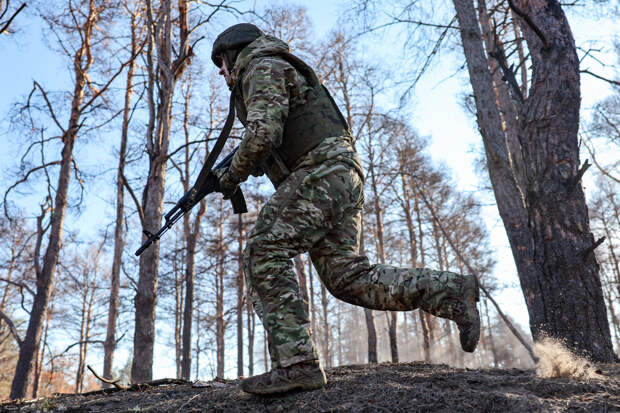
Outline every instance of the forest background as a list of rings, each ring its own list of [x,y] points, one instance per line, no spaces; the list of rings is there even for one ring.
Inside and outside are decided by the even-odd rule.
[[[4,64],[0,69],[2,127],[1,178],[3,216],[0,227],[0,311],[13,321],[18,337],[24,337],[37,285],[41,256],[47,244],[58,180],[63,133],[76,130],[66,216],[58,261],[27,393],[30,397],[58,391],[83,391],[100,385],[86,370],[87,363],[99,373],[111,368],[107,375],[129,381],[134,349],[134,297],[140,286],[139,263],[132,253],[141,242],[142,224],[150,212],[141,196],[167,126],[170,140],[166,145],[165,206],[167,210],[192,182],[227,113],[228,92],[209,59],[212,41],[226,26],[248,20],[289,43],[294,51],[312,65],[331,90],[350,123],[367,171],[363,250],[375,261],[467,272],[465,261],[474,268],[500,306],[530,343],[529,322],[512,255],[490,186],[467,72],[450,4],[338,2],[188,2],[186,31],[178,8],[172,9],[170,56],[179,64],[167,87],[148,88],[154,67],[147,50],[144,1],[67,1],[18,3],[2,1],[0,27],[19,10],[0,40]],[[257,211],[274,189],[264,178],[243,184],[251,211],[239,219],[218,195],[212,195],[160,242],[161,263],[158,270],[153,378],[176,376],[200,379],[245,376],[269,369],[263,330],[247,303],[238,257]],[[607,237],[596,251],[615,353],[620,346],[618,246],[620,230],[618,195],[620,124],[618,85],[618,3],[613,1],[576,1],[563,6],[573,30],[580,60],[582,97],[580,131],[581,157],[596,164],[583,176],[594,238]],[[454,326],[419,312],[399,313],[369,312],[334,299],[322,286],[305,255],[294,261],[309,302],[315,339],[324,366],[372,362],[368,326],[376,326],[376,361],[428,360],[458,366],[531,367],[532,359],[485,298],[481,304],[483,327],[480,349],[471,356],[460,352]],[[8,397],[20,349],[6,319],[0,320],[0,398]],[[149,93],[170,92],[170,120],[156,140],[145,139],[153,130]],[[115,273],[119,281],[118,315],[110,338],[110,297]],[[503,3],[487,2],[493,20],[500,28],[508,6]],[[75,109],[75,86],[79,77],[84,80],[78,120],[69,129]],[[86,65],[77,69],[73,57],[90,35],[93,41],[84,49]],[[432,216],[437,214],[456,246],[456,250]]]

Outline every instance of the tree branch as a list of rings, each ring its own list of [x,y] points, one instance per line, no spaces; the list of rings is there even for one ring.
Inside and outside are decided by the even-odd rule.
[[[27,4],[25,3],[23,3],[9,19],[0,30],[0,35],[8,31],[8,29],[14,18],[25,8]]]
[[[570,178],[567,184],[569,193],[573,191],[581,180],[583,176],[587,170],[592,164],[589,163],[588,159],[586,159],[582,166],[580,168],[577,172],[577,173],[574,177]]]
[[[20,348],[22,347],[23,342],[21,338],[20,338],[17,330],[12,320],[1,310],[0,311],[0,319],[3,319],[7,324],[12,335]]]
[[[52,165],[59,165],[61,161],[54,161],[47,163],[43,164],[29,170],[23,178],[16,182],[7,189],[4,194],[4,212],[6,217],[10,220],[7,208],[7,199],[9,192],[22,183],[26,182],[30,175],[38,170],[46,168]]]
[[[594,149],[589,147],[589,145],[582,138],[582,141],[587,150],[592,158],[594,163],[601,173],[614,181],[618,183],[620,183],[620,179],[612,175],[601,165],[598,162],[595,155]]]
[[[25,284],[20,282],[14,281],[8,279],[2,278],[0,278],[0,281],[6,282],[7,283],[18,287],[21,289],[25,289],[33,296],[35,295],[34,291],[29,287]]]
[[[592,72],[587,69],[583,70],[580,70],[580,73],[583,73],[588,74],[600,80],[602,80],[616,86],[620,86],[620,82],[618,81],[612,80],[596,74]]]
[[[586,249],[582,252],[582,260],[585,261],[590,253],[591,253],[599,246],[605,241],[606,237],[604,236],[599,239],[591,246]]]
[[[144,227],[144,213],[139,201],[129,184],[128,181],[124,175],[124,173],[120,173],[123,180],[123,184],[130,194],[134,202],[138,212],[142,227],[143,225]]]
[[[37,88],[40,90],[43,97],[45,101],[51,116],[54,122],[57,126],[62,131],[63,135],[67,132],[66,131],[61,125],[58,119],[57,118],[55,113],[45,91],[42,87],[38,82],[34,81],[33,84],[33,89]]]

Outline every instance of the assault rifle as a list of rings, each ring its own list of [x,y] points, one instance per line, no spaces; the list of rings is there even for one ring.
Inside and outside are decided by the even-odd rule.
[[[179,199],[175,205],[165,216],[165,223],[154,235],[145,229],[143,232],[148,238],[140,248],[134,254],[139,257],[152,243],[156,241],[195,205],[207,195],[213,192],[219,191],[218,179],[212,170],[223,168],[228,168],[230,165],[237,148],[236,148],[211,170],[206,171],[204,174],[202,170],[198,179],[192,188]],[[231,198],[234,213],[236,214],[248,212],[244,196],[240,188],[238,188]]]

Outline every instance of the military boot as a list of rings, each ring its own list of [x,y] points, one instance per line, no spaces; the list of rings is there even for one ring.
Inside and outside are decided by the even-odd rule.
[[[480,332],[480,318],[476,303],[479,301],[479,286],[477,278],[473,275],[469,275],[464,282],[461,295],[456,301],[453,311],[452,320],[456,322],[459,330],[462,349],[467,352],[473,352],[475,349],[479,340]]]
[[[242,390],[248,393],[263,395],[268,395],[287,392],[294,390],[313,390],[323,388],[326,384],[326,377],[324,371],[316,360],[296,364],[282,368],[275,368],[270,372],[248,378],[242,381],[241,386]]]

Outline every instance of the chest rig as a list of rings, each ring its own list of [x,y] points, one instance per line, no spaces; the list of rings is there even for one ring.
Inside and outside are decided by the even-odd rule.
[[[256,58],[271,56],[282,58],[294,67],[305,79],[310,89],[306,91],[304,104],[291,107],[283,129],[282,144],[273,150],[271,156],[267,161],[266,170],[270,169],[275,162],[286,176],[295,168],[303,156],[320,144],[325,138],[349,134],[349,128],[345,119],[326,87],[322,85],[314,71],[302,60],[287,51],[278,53],[262,55]],[[246,124],[247,110],[243,98],[243,94],[240,87],[236,87],[234,99],[239,118],[244,125]]]

